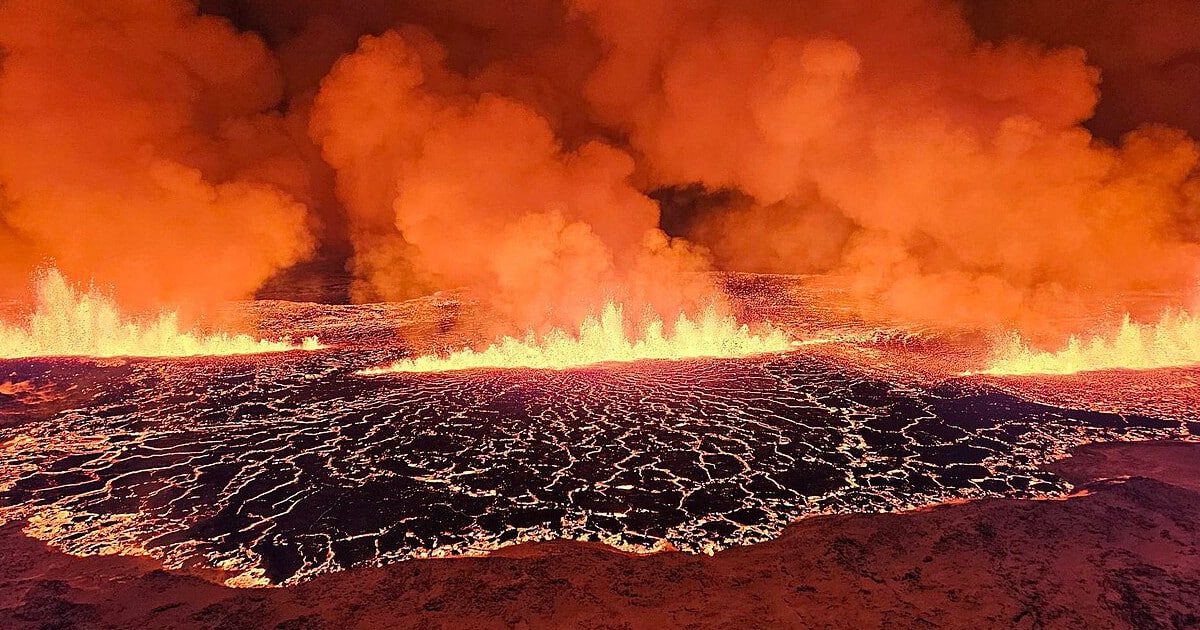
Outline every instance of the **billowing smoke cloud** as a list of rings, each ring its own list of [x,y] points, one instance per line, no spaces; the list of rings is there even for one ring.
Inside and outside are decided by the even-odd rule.
[[[1035,0],[971,0],[968,4],[968,18],[982,37],[999,40],[1016,36],[1058,46],[1069,45],[1087,50],[1088,62],[1101,69],[1103,96],[1088,127],[1104,137],[1115,138],[1147,122],[1166,124],[1186,131],[1195,138],[1200,136],[1200,80],[1200,4],[1190,0],[1161,0],[1130,2],[1112,2],[1104,0],[1061,0],[1054,2]]]
[[[307,166],[293,147],[292,135],[305,129],[272,110],[281,96],[278,66],[258,37],[237,33],[225,20],[197,16],[194,5],[178,0],[8,0],[0,3],[0,213],[0,272],[7,287],[24,287],[35,264],[50,256],[67,276],[113,285],[123,299],[142,306],[201,306],[220,299],[248,296],[267,276],[307,255],[312,246],[308,214],[302,202],[310,193]]]
[[[200,0],[201,6],[231,18],[264,35],[279,57],[288,92],[297,95],[312,93],[340,56],[355,50],[360,35],[380,35],[392,29],[417,26],[440,44],[446,67],[471,78],[476,88],[512,97],[533,108],[570,141],[595,130],[585,106],[582,87],[601,55],[599,42],[585,21],[570,18],[570,8],[560,0],[522,0],[512,1],[444,0],[436,3],[423,0]]]
[[[534,108],[515,99],[487,92],[476,80],[445,69],[445,50],[423,31],[412,29],[364,39],[357,52],[341,60],[324,80],[312,118],[312,131],[338,175],[338,190],[350,216],[362,297],[395,298],[447,287],[472,286],[512,321],[532,325],[574,323],[610,298],[667,314],[698,306],[706,296],[706,283],[692,272],[703,269],[705,262],[684,243],[671,241],[658,228],[658,206],[628,182],[636,164],[628,154],[596,140],[566,149],[548,122]],[[484,71],[481,82],[486,86],[496,75]]]
[[[1072,300],[1150,288],[1178,290],[1195,281],[1200,253],[1195,242],[1197,145],[1181,132],[1152,127],[1134,131],[1115,148],[1097,141],[1081,125],[1096,107],[1098,75],[1079,48],[1047,49],[1030,41],[979,42],[956,4],[936,1],[773,3],[576,0],[607,45],[608,55],[588,84],[588,96],[603,121],[627,133],[651,183],[669,186],[699,183],[713,190],[733,189],[746,195],[733,207],[703,217],[691,233],[728,265],[783,272],[831,272],[847,276],[864,303],[889,315],[950,324],[1020,324],[1031,327]]]
[[[196,16],[193,7],[174,0],[7,2],[0,2],[0,42],[5,52],[0,88],[0,239],[6,272],[51,253],[72,273],[130,285],[145,295],[178,299],[245,294],[272,272],[308,254],[312,234],[350,243],[355,299],[392,299],[468,285],[516,325],[570,324],[611,297],[670,314],[707,300],[711,287],[692,272],[707,268],[824,274],[848,284],[866,314],[940,324],[1014,325],[1035,333],[1053,314],[1118,303],[1127,292],[1180,292],[1200,275],[1200,190],[1194,104],[1169,85],[1194,78],[1196,46],[1185,26],[1195,8],[1182,0],[1142,3],[910,0],[876,1],[559,0],[479,1],[197,0],[203,10],[232,20]],[[653,199],[692,201],[663,213]],[[689,240],[667,238],[660,224]]]

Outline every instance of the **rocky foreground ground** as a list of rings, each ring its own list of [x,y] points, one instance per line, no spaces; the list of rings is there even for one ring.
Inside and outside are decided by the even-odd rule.
[[[515,546],[487,558],[412,561],[327,575],[295,587],[272,589],[230,589],[196,576],[163,572],[139,557],[69,557],[23,535],[20,522],[0,529],[0,628],[544,628],[787,627],[816,628],[1200,628],[1200,443],[1153,442],[1088,445],[1051,467],[1078,487],[1071,497],[1059,500],[988,500],[946,505],[907,513],[817,517],[794,523],[779,540],[705,556],[670,553],[638,557],[583,543],[545,543]]]

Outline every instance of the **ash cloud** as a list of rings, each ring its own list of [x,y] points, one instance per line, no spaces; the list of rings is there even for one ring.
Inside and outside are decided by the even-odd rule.
[[[203,0],[197,6],[162,0],[111,2],[9,0],[0,4],[0,43],[6,51],[0,93],[1,244],[7,273],[47,254],[59,257],[67,272],[128,285],[147,300],[244,295],[272,273],[310,255],[315,244],[347,243],[357,300],[396,299],[459,286],[472,287],[515,326],[569,325],[610,297],[669,316],[702,304],[714,292],[696,271],[718,269],[824,274],[849,286],[864,314],[943,325],[1006,326],[1041,333],[1055,315],[1120,302],[1128,292],[1182,293],[1200,273],[1200,192],[1195,105],[1173,86],[1193,80],[1195,7],[1179,0],[1142,3],[904,0],[896,2],[541,0],[442,3],[329,0]]]

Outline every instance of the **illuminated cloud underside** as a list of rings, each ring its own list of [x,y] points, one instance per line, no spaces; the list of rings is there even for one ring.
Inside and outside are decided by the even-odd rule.
[[[163,313],[152,319],[139,321],[123,316],[113,298],[93,288],[86,293],[74,289],[56,269],[50,269],[40,273],[37,279],[37,301],[35,310],[22,327],[0,322],[0,358],[18,358],[64,356],[113,357],[164,357],[217,356],[317,349],[321,347],[315,337],[305,338],[299,347],[289,342],[260,340],[244,334],[206,334],[181,330],[175,313]]]
[[[525,368],[558,370],[602,363],[647,360],[676,360],[698,358],[733,358],[788,351],[792,346],[783,331],[768,327],[760,333],[753,333],[748,327],[709,308],[694,320],[681,315],[668,335],[662,321],[656,320],[647,325],[637,339],[631,339],[626,333],[626,322],[621,305],[608,303],[599,319],[590,318],[582,324],[575,337],[557,328],[539,339],[531,332],[524,340],[508,337],[480,352],[466,349],[445,356],[425,356],[401,361],[388,366],[363,370],[361,374],[371,375],[402,372],[413,373],[481,369]]]

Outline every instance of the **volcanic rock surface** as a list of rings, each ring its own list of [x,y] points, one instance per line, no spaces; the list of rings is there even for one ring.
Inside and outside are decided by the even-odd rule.
[[[297,586],[274,589],[231,589],[191,576],[157,570],[143,557],[69,557],[21,534],[20,522],[1,527],[0,626],[13,629],[162,627],[197,628],[659,628],[663,627],[982,628],[1193,628],[1200,624],[1200,443],[1161,442],[1088,445],[1048,468],[1078,485],[1073,496],[1052,500],[987,499],[892,514],[820,516],[799,521],[774,540],[709,556],[670,552],[638,557],[588,542],[523,543],[487,557],[412,561],[321,576]]]
[[[858,330],[817,310],[820,303],[793,278],[745,276],[729,284],[744,312],[788,326],[795,337],[866,339],[860,343],[817,344],[783,355],[734,360],[663,361],[558,371],[506,370],[368,377],[356,372],[414,351],[414,341],[452,345],[473,333],[461,298],[448,294],[402,304],[347,306],[258,301],[248,306],[265,328],[297,336],[317,333],[330,350],[236,357],[158,360],[28,360],[0,362],[0,522],[24,521],[26,532],[72,554],[147,554],[168,568],[222,572],[235,586],[294,584],[326,573],[417,558],[483,554],[517,542],[562,539],[602,542],[630,552],[672,548],[699,554],[772,539],[795,519],[816,514],[895,511],[973,497],[1050,497],[1070,490],[1064,478],[1037,468],[1083,442],[1188,437],[1200,426],[1188,414],[1111,412],[1037,401],[1019,382],[955,378],[913,379],[877,358],[902,357],[895,364],[919,364],[922,352],[945,358],[938,341],[904,341],[903,353],[888,349],[897,334]],[[870,353],[869,369],[854,353]]]
[[[466,294],[453,292],[396,304],[330,305],[267,300],[239,304],[227,314],[274,338],[316,335],[329,347],[318,351],[184,359],[49,359],[0,361],[0,567],[0,627],[667,627],[1191,627],[1197,624],[1197,445],[1185,442],[1200,432],[1200,371],[1193,368],[1041,378],[963,377],[986,345],[969,333],[874,327],[839,309],[837,295],[800,277],[731,275],[724,279],[739,319],[772,322],[802,344],[790,353],[730,360],[654,361],[556,371],[496,370],[367,376],[359,371],[417,354],[446,351],[488,338],[489,321]],[[1083,448],[1070,459],[1045,467],[1084,443],[1177,440]]]

